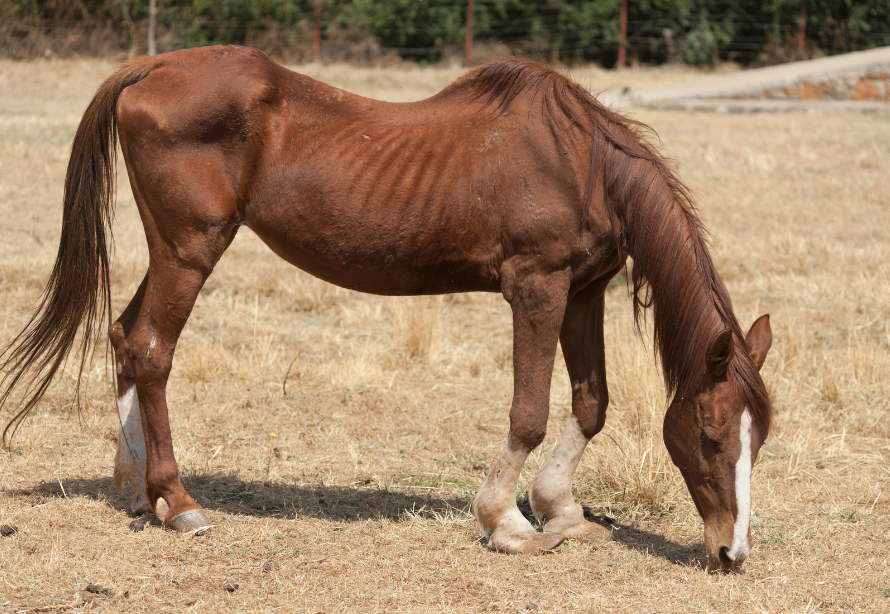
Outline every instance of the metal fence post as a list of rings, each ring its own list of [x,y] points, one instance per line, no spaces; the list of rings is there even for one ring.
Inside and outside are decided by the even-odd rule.
[[[157,8],[156,4],[156,0],[150,0],[149,5],[149,17],[147,41],[148,47],[147,53],[150,57],[156,55],[156,41],[155,32]]]
[[[318,62],[320,58],[321,18],[321,4],[320,0],[316,0],[314,10],[314,31],[312,53],[312,62]]]
[[[807,0],[802,0],[801,6],[799,27],[798,44],[798,51],[803,54],[805,46],[807,11]]]
[[[474,16],[475,0],[468,0],[467,7],[467,13],[465,47],[465,52],[464,65],[469,68],[472,64],[472,50],[473,42]]]
[[[620,39],[618,53],[617,70],[623,70],[625,66],[626,58],[627,23],[628,17],[627,0],[622,0],[620,12]]]

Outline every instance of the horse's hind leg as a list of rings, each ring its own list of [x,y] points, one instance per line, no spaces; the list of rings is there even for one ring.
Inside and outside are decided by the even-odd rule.
[[[137,318],[129,335],[124,336],[124,326],[119,321],[113,325],[112,332],[122,376],[119,386],[120,404],[134,417],[138,413],[144,435],[145,457],[144,488],[148,506],[156,511],[158,499],[162,497],[169,507],[163,523],[178,531],[190,531],[210,526],[209,518],[183,487],[174,454],[166,398],[166,386],[178,338],[210,269],[194,268],[183,262],[173,265],[164,257],[152,261],[148,273],[145,293]],[[127,374],[124,368],[133,370]],[[123,389],[132,382],[131,388]]]
[[[486,537],[489,549],[510,553],[538,553],[556,548],[565,538],[558,534],[537,532],[516,506],[515,492],[520,472],[528,455],[544,438],[549,408],[549,393],[558,335],[565,308],[569,284],[568,274],[560,272],[549,276],[533,275],[509,284],[505,293],[513,311],[514,396],[510,413],[510,428],[506,448],[481,486],[473,503],[473,512]]]
[[[128,357],[126,337],[131,333],[137,319],[144,297],[148,279],[146,276],[126,309],[110,328],[109,335],[114,351],[117,374],[119,425],[119,429],[115,461],[114,480],[119,490],[123,491],[125,483],[129,482],[134,491],[134,499],[128,509],[130,514],[137,515],[153,511],[146,496],[145,487],[146,451],[138,400],[135,387],[135,376],[133,366]]]
[[[606,381],[603,334],[604,301],[601,287],[593,286],[576,295],[568,305],[560,334],[560,339],[572,386],[572,413],[559,440],[550,457],[535,478],[529,492],[529,498],[535,518],[544,523],[544,531],[563,535],[568,538],[596,542],[611,539],[610,531],[599,525],[585,520],[581,506],[574,501],[572,494],[572,478],[586,446],[592,437],[601,430],[604,424],[608,399]]]
[[[168,165],[140,163],[137,171],[128,162],[134,194],[142,217],[149,249],[149,268],[143,287],[110,332],[120,370],[119,397],[121,406],[130,419],[138,415],[144,437],[144,491],[148,507],[156,511],[158,499],[162,497],[169,507],[164,524],[178,531],[191,531],[210,526],[209,517],[184,489],[174,454],[166,397],[166,387],[177,343],[202,286],[233,237],[240,219],[233,194],[227,190],[224,172],[215,173],[213,182],[199,181],[208,174],[204,167],[215,160],[188,157],[179,160],[173,151],[167,157]],[[134,423],[133,432],[139,433]]]

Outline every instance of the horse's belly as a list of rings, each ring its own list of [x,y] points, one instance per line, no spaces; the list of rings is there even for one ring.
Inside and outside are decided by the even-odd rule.
[[[433,237],[419,229],[407,229],[402,226],[350,219],[332,219],[328,216],[310,216],[305,211],[294,214],[290,220],[245,220],[246,224],[278,255],[295,266],[331,283],[351,289],[375,294],[392,295],[430,294],[475,291],[497,291],[499,287],[499,268],[503,261],[501,248],[468,239],[465,232],[444,232]]]
[[[459,131],[471,145],[454,141],[454,136],[436,131],[420,134],[402,127],[367,139],[348,124],[341,131],[336,125],[328,129],[331,138],[280,137],[281,152],[269,145],[266,160],[254,183],[244,221],[282,258],[321,278],[344,287],[377,294],[407,295],[471,291],[499,291],[501,271],[505,258],[527,255],[545,270],[563,269],[571,252],[572,234],[577,228],[577,215],[571,199],[573,190],[535,167],[526,147],[480,152],[469,135]]]

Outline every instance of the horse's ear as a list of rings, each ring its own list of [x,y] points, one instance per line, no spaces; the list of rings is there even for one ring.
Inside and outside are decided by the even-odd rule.
[[[766,356],[771,346],[773,338],[769,321],[769,313],[757,319],[752,325],[746,337],[746,344],[749,350],[749,355],[759,371],[764,363]]]
[[[734,350],[733,333],[732,329],[726,329],[717,335],[710,345],[707,354],[707,368],[709,373],[713,376],[718,378],[724,376],[729,365],[734,355]]]

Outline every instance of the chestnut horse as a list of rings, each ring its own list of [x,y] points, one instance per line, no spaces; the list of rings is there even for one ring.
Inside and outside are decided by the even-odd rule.
[[[664,439],[703,519],[709,565],[724,569],[739,568],[749,552],[752,463],[769,430],[771,405],[759,373],[772,339],[767,315],[757,320],[746,336],[739,327],[726,289],[714,267],[689,191],[646,139],[647,128],[606,108],[581,87],[549,68],[515,58],[476,69],[428,100],[397,104],[365,99],[282,68],[257,50],[225,46],[186,50],[128,62],[99,88],[77,129],[66,177],[62,235],[57,260],[37,313],[5,353],[2,403],[17,389],[25,400],[6,430],[15,427],[40,398],[83,329],[82,362],[97,328],[110,312],[109,259],[117,136],[146,235],[150,266],[127,309],[111,324],[121,425],[114,480],[134,486],[133,513],[155,510],[160,497],[170,506],[163,523],[180,532],[209,527],[209,517],[183,487],[174,454],[165,391],[176,344],[200,290],[241,225],[249,227],[279,256],[313,275],[351,289],[389,296],[479,291],[500,292],[512,308],[514,389],[506,447],[474,498],[473,511],[491,549],[515,554],[552,550],[566,539],[603,540],[611,534],[585,518],[572,495],[572,478],[586,444],[603,428],[608,401],[603,340],[604,291],[630,255],[635,313],[652,308],[654,337],[671,401],[664,423]],[[552,369],[559,340],[572,383],[572,414],[552,454],[532,483],[528,499],[544,530],[537,531],[516,507],[515,490],[523,462],[545,436]]]

